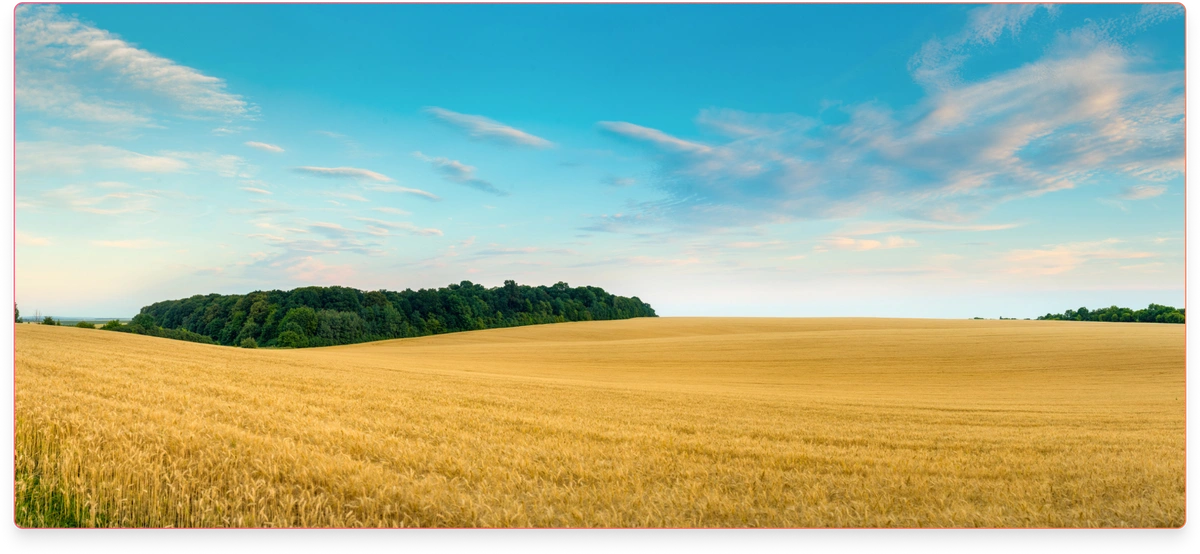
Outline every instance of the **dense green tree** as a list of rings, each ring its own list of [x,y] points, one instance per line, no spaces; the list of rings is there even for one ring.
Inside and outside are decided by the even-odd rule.
[[[320,346],[519,325],[656,316],[652,308],[637,298],[618,297],[595,287],[571,287],[563,281],[549,287],[530,287],[507,280],[502,287],[489,288],[466,281],[438,289],[361,291],[344,287],[305,287],[288,291],[256,291],[246,295],[201,295],[149,305],[140,311],[153,319],[135,321],[119,330],[148,334],[184,331],[220,344],[239,345],[247,339],[254,339],[258,345],[293,347]]]
[[[14,304],[15,318],[14,322],[19,323],[23,322],[22,317],[21,319],[19,308],[15,302]]]
[[[1067,310],[1060,314],[1047,314],[1036,319],[1043,320],[1103,321],[1112,322],[1185,323],[1185,310],[1158,304],[1150,304],[1147,308],[1139,310],[1115,306],[1090,310],[1084,306],[1076,310]]]
[[[75,326],[79,328],[95,329],[97,327],[94,323],[86,321],[78,321]]]

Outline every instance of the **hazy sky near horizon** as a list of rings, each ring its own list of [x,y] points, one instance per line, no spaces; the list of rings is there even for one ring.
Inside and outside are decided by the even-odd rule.
[[[1183,304],[1184,16],[1175,5],[705,5],[320,5],[25,5],[16,10],[17,301],[25,315],[129,316],[150,302],[199,294],[324,285],[401,291],[458,282],[590,285],[644,299],[663,315],[1030,317],[1077,306]]]

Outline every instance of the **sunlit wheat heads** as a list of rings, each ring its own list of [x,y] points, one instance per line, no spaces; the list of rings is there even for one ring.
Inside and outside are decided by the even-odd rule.
[[[21,526],[212,527],[1171,527],[1185,523],[1184,326],[1042,321],[660,318],[501,329],[319,349],[249,350],[78,328],[18,325],[16,331],[16,517]]]

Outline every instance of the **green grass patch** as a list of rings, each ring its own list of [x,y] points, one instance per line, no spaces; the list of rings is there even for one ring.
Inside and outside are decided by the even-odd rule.
[[[14,485],[15,523],[22,528],[60,528],[105,527],[108,519],[101,514],[90,513],[56,488],[47,484],[34,473],[17,471]],[[92,522],[84,520],[89,515]]]

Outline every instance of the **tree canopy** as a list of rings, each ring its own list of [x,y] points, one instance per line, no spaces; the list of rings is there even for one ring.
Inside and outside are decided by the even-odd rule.
[[[1150,304],[1147,308],[1135,311],[1129,308],[1114,306],[1092,310],[1082,306],[1077,310],[1069,310],[1059,314],[1047,314],[1036,319],[1041,320],[1107,321],[1114,322],[1185,323],[1185,310],[1158,304]]]
[[[362,291],[345,287],[307,287],[286,291],[257,291],[242,295],[208,294],[147,305],[128,325],[104,325],[106,329],[227,345],[255,344],[261,346],[296,347],[325,346],[471,330],[559,322],[655,317],[654,309],[636,297],[614,296],[595,286],[571,287],[562,281],[552,286],[525,286],[510,280],[500,287],[489,288],[466,281],[438,289]]]

